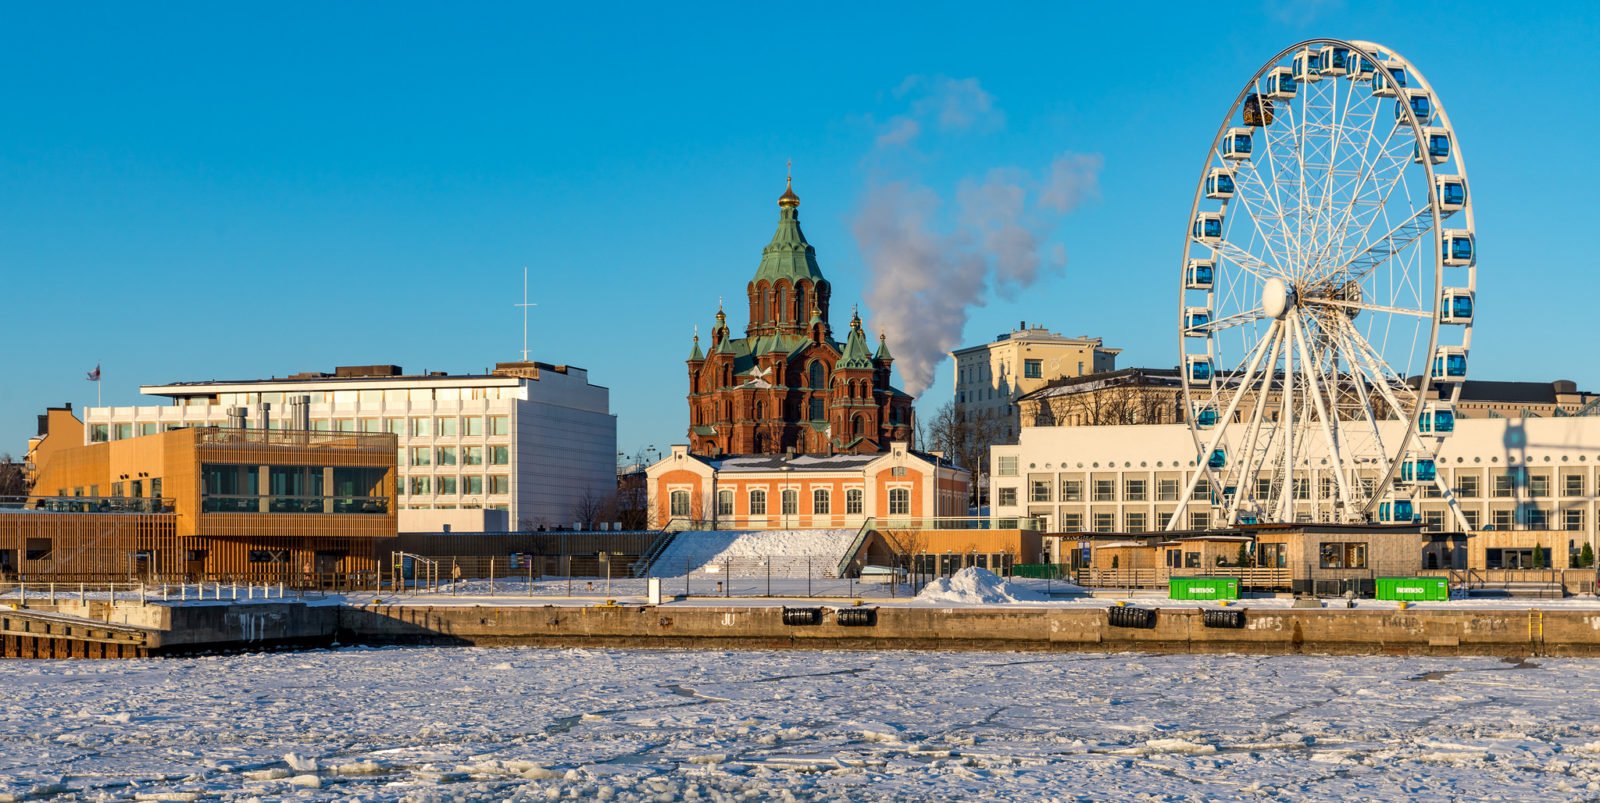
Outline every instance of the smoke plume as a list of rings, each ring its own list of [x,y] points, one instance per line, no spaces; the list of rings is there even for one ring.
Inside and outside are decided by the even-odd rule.
[[[916,396],[928,387],[947,352],[959,345],[970,313],[994,295],[1010,300],[1045,276],[1060,273],[1066,266],[1065,248],[1049,239],[1064,217],[1097,195],[1101,156],[1063,152],[1042,172],[999,166],[956,184],[954,209],[943,210],[939,192],[916,180],[881,168],[867,188],[852,228],[868,268],[867,298],[875,327],[887,334],[907,392]],[[890,118],[880,127],[874,155],[879,165],[893,162],[892,155],[909,151],[926,131],[967,133],[996,129],[1004,118],[976,80],[910,78],[896,93],[897,98],[910,95],[908,112]]]

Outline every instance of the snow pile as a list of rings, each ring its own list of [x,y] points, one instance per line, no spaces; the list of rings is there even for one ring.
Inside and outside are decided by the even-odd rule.
[[[1002,604],[1020,602],[1043,602],[1049,599],[1044,595],[1008,582],[986,569],[975,567],[968,567],[949,577],[939,578],[927,584],[916,598],[920,602],[967,604]]]
[[[770,561],[773,577],[804,577],[808,571],[815,576],[828,576],[833,574],[857,535],[857,530],[774,530],[770,531],[688,531],[679,533],[652,565],[650,574],[662,577],[681,576],[686,572],[748,571],[758,563],[763,570]]]

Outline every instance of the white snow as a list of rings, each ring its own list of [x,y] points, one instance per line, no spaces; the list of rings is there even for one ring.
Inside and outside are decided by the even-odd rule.
[[[1537,659],[1102,654],[414,648],[368,649],[137,661],[0,661],[0,683],[13,703],[0,707],[0,799],[295,800],[401,801],[578,799],[647,800],[820,799],[831,800],[1189,800],[1250,798],[1284,800],[1592,799],[1600,795],[1600,699],[1582,691],[1600,686],[1600,661]]]
[[[1047,600],[1047,596],[1016,586],[984,568],[967,567],[948,577],[938,578],[927,584],[915,599],[920,602],[988,605],[1021,602],[1042,602]]]
[[[712,573],[745,570],[759,562],[763,568],[770,563],[773,577],[806,577],[808,570],[812,577],[831,577],[837,574],[837,567],[858,534],[858,530],[771,530],[767,531],[688,531],[679,533],[651,566],[651,575],[659,577],[680,577],[687,573],[698,572]]]

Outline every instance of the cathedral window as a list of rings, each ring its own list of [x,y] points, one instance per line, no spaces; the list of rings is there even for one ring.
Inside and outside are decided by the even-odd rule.
[[[820,361],[813,361],[809,367],[809,386],[814,389],[818,390],[822,390],[826,388],[825,377],[825,369]]]
[[[852,418],[852,435],[856,436],[860,436],[863,434],[865,426],[863,416],[857,415]]]
[[[819,396],[813,396],[810,400],[809,419],[818,422],[825,420],[823,399]]]

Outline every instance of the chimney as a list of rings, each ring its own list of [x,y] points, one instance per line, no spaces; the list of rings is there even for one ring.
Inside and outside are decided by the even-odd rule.
[[[227,409],[227,427],[232,428],[241,429],[245,428],[247,407],[239,406],[234,406]]]
[[[260,428],[264,430],[270,429],[271,413],[272,403],[264,402],[260,404],[260,412],[259,416],[260,424]]]

